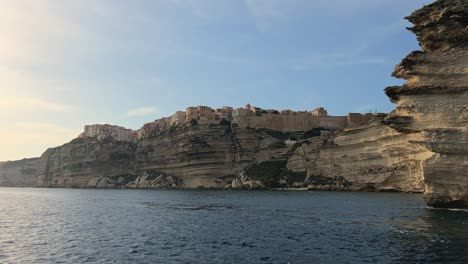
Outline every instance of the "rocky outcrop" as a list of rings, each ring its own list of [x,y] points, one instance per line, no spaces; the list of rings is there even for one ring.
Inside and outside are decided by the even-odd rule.
[[[227,187],[235,189],[269,189],[292,190],[335,190],[333,191],[351,190],[347,187],[351,184],[343,177],[339,176],[333,178],[318,176],[312,177],[308,176],[306,171],[293,171],[287,168],[287,160],[277,160],[275,161],[271,161],[255,162],[246,167]]]
[[[0,163],[0,186],[10,186],[25,187],[36,186],[37,182],[37,175],[43,171],[43,161],[39,158],[34,158],[32,159],[26,159],[15,161],[6,162]]]
[[[258,162],[253,162],[244,169],[241,174],[232,181],[231,187],[240,189],[275,188],[288,189],[326,190],[345,191],[377,191],[420,192],[424,190],[422,165],[424,160],[432,156],[432,152],[421,146],[416,146],[408,142],[407,136],[385,125],[384,120],[385,115],[377,115],[368,123],[342,131],[321,130],[316,134],[303,140],[299,141],[290,148],[285,159]]]
[[[91,178],[86,187],[89,188],[119,188],[142,189],[147,189],[170,188],[180,188],[182,181],[176,177],[165,175],[161,173],[151,173],[144,172],[141,176],[129,175],[119,175],[110,177],[96,176]]]
[[[40,157],[41,165],[37,175],[37,186],[44,187],[90,187],[90,181],[96,177],[112,178],[121,175],[132,175],[136,174],[134,167],[134,145],[128,142],[109,140],[111,139],[99,140],[96,138],[78,138],[62,146],[49,149]]]
[[[270,160],[285,154],[287,149],[283,138],[287,135],[281,132],[269,133],[265,130],[256,130],[221,124],[214,125],[179,126],[169,133],[165,133],[144,139],[136,143],[136,153],[135,160],[137,170],[141,172],[148,171],[159,171],[177,177],[182,181],[181,188],[195,188],[199,187],[210,188],[223,188],[228,183],[246,166],[254,160]]]
[[[238,176],[233,179],[231,183],[226,186],[226,188],[239,189],[246,189],[250,190],[255,189],[265,189],[266,187],[265,183],[263,181],[259,180],[254,180],[243,171]]]
[[[240,128],[234,125],[192,125],[175,127],[167,132],[146,137],[136,142],[125,142],[108,139],[100,140],[96,138],[78,138],[62,146],[47,150],[40,158],[6,163],[0,166],[0,177],[3,185],[55,187],[101,188],[219,188],[252,189],[278,188],[285,189],[338,190],[393,191],[418,192],[423,190],[421,161],[434,154],[424,147],[411,145],[404,134],[398,132],[382,124],[383,116],[376,116],[370,123],[342,131],[318,129],[302,133],[286,133],[264,129]],[[284,142],[292,138],[298,139],[296,144],[287,146]]]
[[[143,189],[154,188],[182,188],[182,181],[178,178],[174,176],[170,176],[162,174],[163,173],[157,174],[149,174],[146,172],[139,176],[134,180],[129,182],[124,186],[127,188]]]
[[[293,177],[290,173],[291,173],[286,167],[286,160],[271,160],[269,161],[257,161],[253,162],[246,167],[232,182],[230,187],[237,189],[253,189],[276,188],[285,188],[292,187],[291,181]],[[297,180],[302,186],[304,181],[305,177],[303,177]]]
[[[396,109],[390,114],[386,121],[392,127],[401,132],[407,134],[408,140],[416,147],[422,147],[432,152],[432,156],[424,162],[422,167],[424,176],[426,202],[430,205],[438,207],[468,207],[468,2],[464,0],[440,0],[411,14],[407,19],[415,25],[410,30],[416,34],[422,50],[413,52],[406,57],[395,69],[393,76],[408,80],[404,86],[389,87],[384,91],[396,105]]]
[[[421,161],[434,154],[422,146],[415,146],[409,143],[406,136],[383,124],[381,115],[362,125],[342,131],[319,129],[297,133],[286,133],[264,129],[253,129],[227,125],[192,125],[175,127],[169,131],[147,137],[134,143],[93,138],[79,138],[59,147],[47,150],[40,158],[9,163],[0,166],[2,173],[0,177],[4,182],[15,180],[17,185],[52,187],[107,188],[218,188],[251,189],[278,188],[282,189],[392,191],[418,192],[423,190]],[[292,138],[298,142],[291,146],[284,143]]]
[[[307,176],[306,182],[309,189],[352,190],[381,191],[422,192],[424,187],[422,183],[422,161],[431,156],[431,152],[422,147],[414,146],[407,142],[406,135],[398,132],[383,124],[383,114],[365,125],[343,131],[336,131],[323,134],[319,137],[308,139],[295,145],[286,165],[288,169],[295,172],[305,172]]]
[[[155,135],[151,135],[135,142],[117,141],[109,138],[103,139],[87,137],[78,138],[60,147],[48,149],[40,158],[5,163],[0,165],[0,185],[7,186],[71,187],[76,188],[223,188],[232,182],[233,178],[241,172],[243,168],[255,160],[264,161],[281,158],[285,159],[288,149],[284,142],[292,134],[263,129],[259,130],[243,128],[228,124],[220,125],[190,125],[176,126],[172,129]]]
[[[178,177],[182,180],[182,186],[188,188],[193,188],[201,186],[210,187],[219,187],[223,185],[216,181],[216,180],[233,174],[232,168],[234,167],[235,149],[229,134],[229,130],[222,126],[196,125],[198,126],[190,126],[178,127],[168,132],[146,138],[136,143],[135,162],[139,171],[158,171]]]

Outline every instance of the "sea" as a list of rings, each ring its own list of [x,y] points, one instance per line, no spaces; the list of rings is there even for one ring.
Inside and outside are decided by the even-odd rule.
[[[0,263],[220,263],[444,263],[468,263],[468,212],[427,208],[421,194],[297,191],[176,190],[106,190],[84,189],[10,188],[0,188]]]

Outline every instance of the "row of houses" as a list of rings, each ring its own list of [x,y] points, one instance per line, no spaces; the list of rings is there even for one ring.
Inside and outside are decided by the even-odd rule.
[[[284,110],[264,109],[248,104],[244,107],[234,109],[228,106],[216,109],[206,106],[187,107],[186,111],[178,111],[171,116],[158,119],[145,125],[136,131],[122,127],[105,124],[86,125],[80,137],[95,137],[99,139],[112,138],[119,141],[134,141],[149,136],[168,131],[173,127],[188,124],[197,124],[201,125],[218,124],[223,120],[235,123],[241,127],[266,128],[282,131],[304,131],[317,127],[323,127],[333,129],[343,129],[346,127],[351,127],[358,126],[368,121],[372,118],[372,114],[365,114],[351,113],[346,116],[329,116],[327,110],[322,107],[309,111],[300,111]]]
[[[185,112],[181,111],[178,111],[170,117],[170,121],[171,125],[173,124],[180,125],[196,121],[199,124],[209,124],[216,123],[223,119],[230,120],[232,119],[233,108],[226,106],[222,108],[214,109],[210,107],[206,106],[197,106],[195,107],[188,107]]]
[[[200,124],[209,124],[224,119],[231,121],[236,116],[258,116],[266,114],[294,115],[299,114],[306,114],[312,116],[328,116],[328,112],[322,106],[311,111],[300,111],[298,112],[290,110],[282,110],[280,111],[272,109],[267,110],[247,104],[244,108],[234,108],[227,106],[216,109],[206,106],[188,107],[185,112],[179,111],[171,116],[171,123],[176,124],[182,124],[191,122],[192,120],[196,120]]]

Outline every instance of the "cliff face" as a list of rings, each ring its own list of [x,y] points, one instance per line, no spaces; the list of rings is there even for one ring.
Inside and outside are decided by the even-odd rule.
[[[320,137],[309,140],[298,145],[289,158],[287,168],[296,172],[304,171],[307,175],[309,183],[308,189],[337,189],[352,190],[422,192],[424,187],[422,183],[422,169],[421,162],[433,154],[422,147],[413,146],[407,142],[406,136],[386,126],[381,122],[381,118],[377,118],[366,125],[343,131],[332,132],[327,138]],[[329,182],[323,181],[329,178]],[[344,181],[347,185],[341,185]]]
[[[406,84],[400,87],[388,87],[385,92],[397,106],[387,119],[387,123],[398,131],[408,134],[408,139],[414,146],[423,147],[432,152],[432,156],[423,163],[426,202],[430,205],[438,207],[468,207],[468,64],[468,2],[464,0],[440,0],[419,10],[407,17],[415,26],[409,29],[416,34],[422,50],[413,52],[406,57],[396,68],[393,75],[407,80]]]
[[[396,105],[396,109],[387,116],[370,116],[350,126],[346,117],[339,117],[339,124],[327,117],[315,119],[314,123],[305,123],[297,116],[281,117],[277,115],[245,117],[236,124],[187,124],[166,128],[153,134],[151,129],[135,142],[126,142],[94,138],[79,138],[59,147],[47,150],[40,158],[0,163],[0,186],[82,187],[99,188],[125,187],[130,188],[266,188],[287,188],[329,190],[358,190],[424,192],[427,204],[439,207],[468,207],[468,2],[464,0],[440,0],[415,12],[407,18],[415,25],[410,30],[416,34],[423,51],[411,52],[396,68],[393,75],[408,80],[405,85],[385,88],[385,92]],[[303,128],[315,128],[310,131],[300,132],[280,132],[297,130],[297,123],[303,123]],[[258,129],[251,129],[250,125],[255,125]],[[259,129],[263,127],[279,130]],[[337,130],[318,129],[324,127]]]
[[[421,161],[434,154],[423,147],[409,144],[406,136],[383,124],[383,116],[376,116],[372,121],[364,125],[342,131],[317,129],[301,133],[285,133],[271,130],[243,128],[226,125],[212,125],[180,126],[160,134],[147,137],[134,143],[92,138],[79,138],[60,147],[47,150],[40,158],[6,163],[0,166],[0,177],[2,185],[93,188],[233,188],[237,189],[286,188],[321,190],[351,190],[419,192],[423,190]],[[289,138],[298,138],[296,143]]]
[[[26,159],[15,161],[0,163],[0,186],[19,186],[23,187],[36,186],[37,182],[37,175],[43,171],[43,166],[44,164],[40,158],[35,158],[31,159]]]
[[[285,134],[280,132],[276,135],[265,131],[234,127],[226,125],[205,125],[190,127],[180,127],[171,132],[142,140],[137,143],[136,158],[137,171],[158,171],[180,178],[182,183],[180,187],[190,188],[201,187],[207,187],[222,188],[232,181],[233,176],[254,160],[269,160],[277,158],[287,151],[283,138]]]
[[[134,167],[134,147],[132,143],[109,140],[99,140],[95,138],[78,138],[60,147],[49,149],[40,157],[41,163],[40,169],[37,176],[37,185],[43,187],[96,187],[89,184],[91,179],[95,177],[114,177],[135,174]]]
[[[99,140],[95,138],[78,138],[62,146],[47,150],[40,158],[6,163],[0,166],[1,185],[94,188],[239,188],[245,189],[268,188],[303,188],[325,190],[361,190],[384,191],[422,191],[422,173],[420,162],[428,154],[424,148],[410,146],[403,135],[382,124],[380,116],[376,120],[363,126],[343,131],[316,129],[302,133],[287,133],[273,130],[244,128],[233,125],[199,125],[179,126],[160,134],[150,136],[133,143],[110,140]],[[293,140],[286,146],[286,141],[292,138],[298,138],[298,142],[292,145]]]
[[[251,162],[257,160],[266,161],[280,158],[284,160],[288,149],[284,142],[291,134],[266,130],[257,130],[221,124],[214,125],[179,126],[158,135],[150,136],[136,142],[115,141],[110,139],[100,140],[96,138],[78,138],[60,147],[48,149],[40,158],[17,161],[0,164],[0,186],[72,187],[77,188],[112,188],[116,187],[137,188],[223,188],[230,184],[235,176]]]

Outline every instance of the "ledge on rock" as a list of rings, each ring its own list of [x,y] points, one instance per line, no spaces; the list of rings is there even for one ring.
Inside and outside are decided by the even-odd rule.
[[[424,51],[446,50],[455,47],[466,47],[468,40],[468,1],[464,0],[439,0],[421,9],[415,11],[409,16],[405,18],[414,24],[414,27],[407,28],[417,35],[420,45]]]
[[[423,51],[416,51],[409,54],[395,69],[393,76],[408,80],[404,86],[398,86],[388,87],[385,92],[392,102],[397,104],[396,108],[384,122],[399,131],[408,133],[408,142],[414,146],[423,147],[434,154],[422,163],[423,176],[425,185],[425,200],[429,205],[437,207],[468,207],[468,185],[466,185],[468,174],[468,36],[468,0],[439,0],[414,12],[406,18],[415,25],[409,29],[416,34],[420,45]]]

